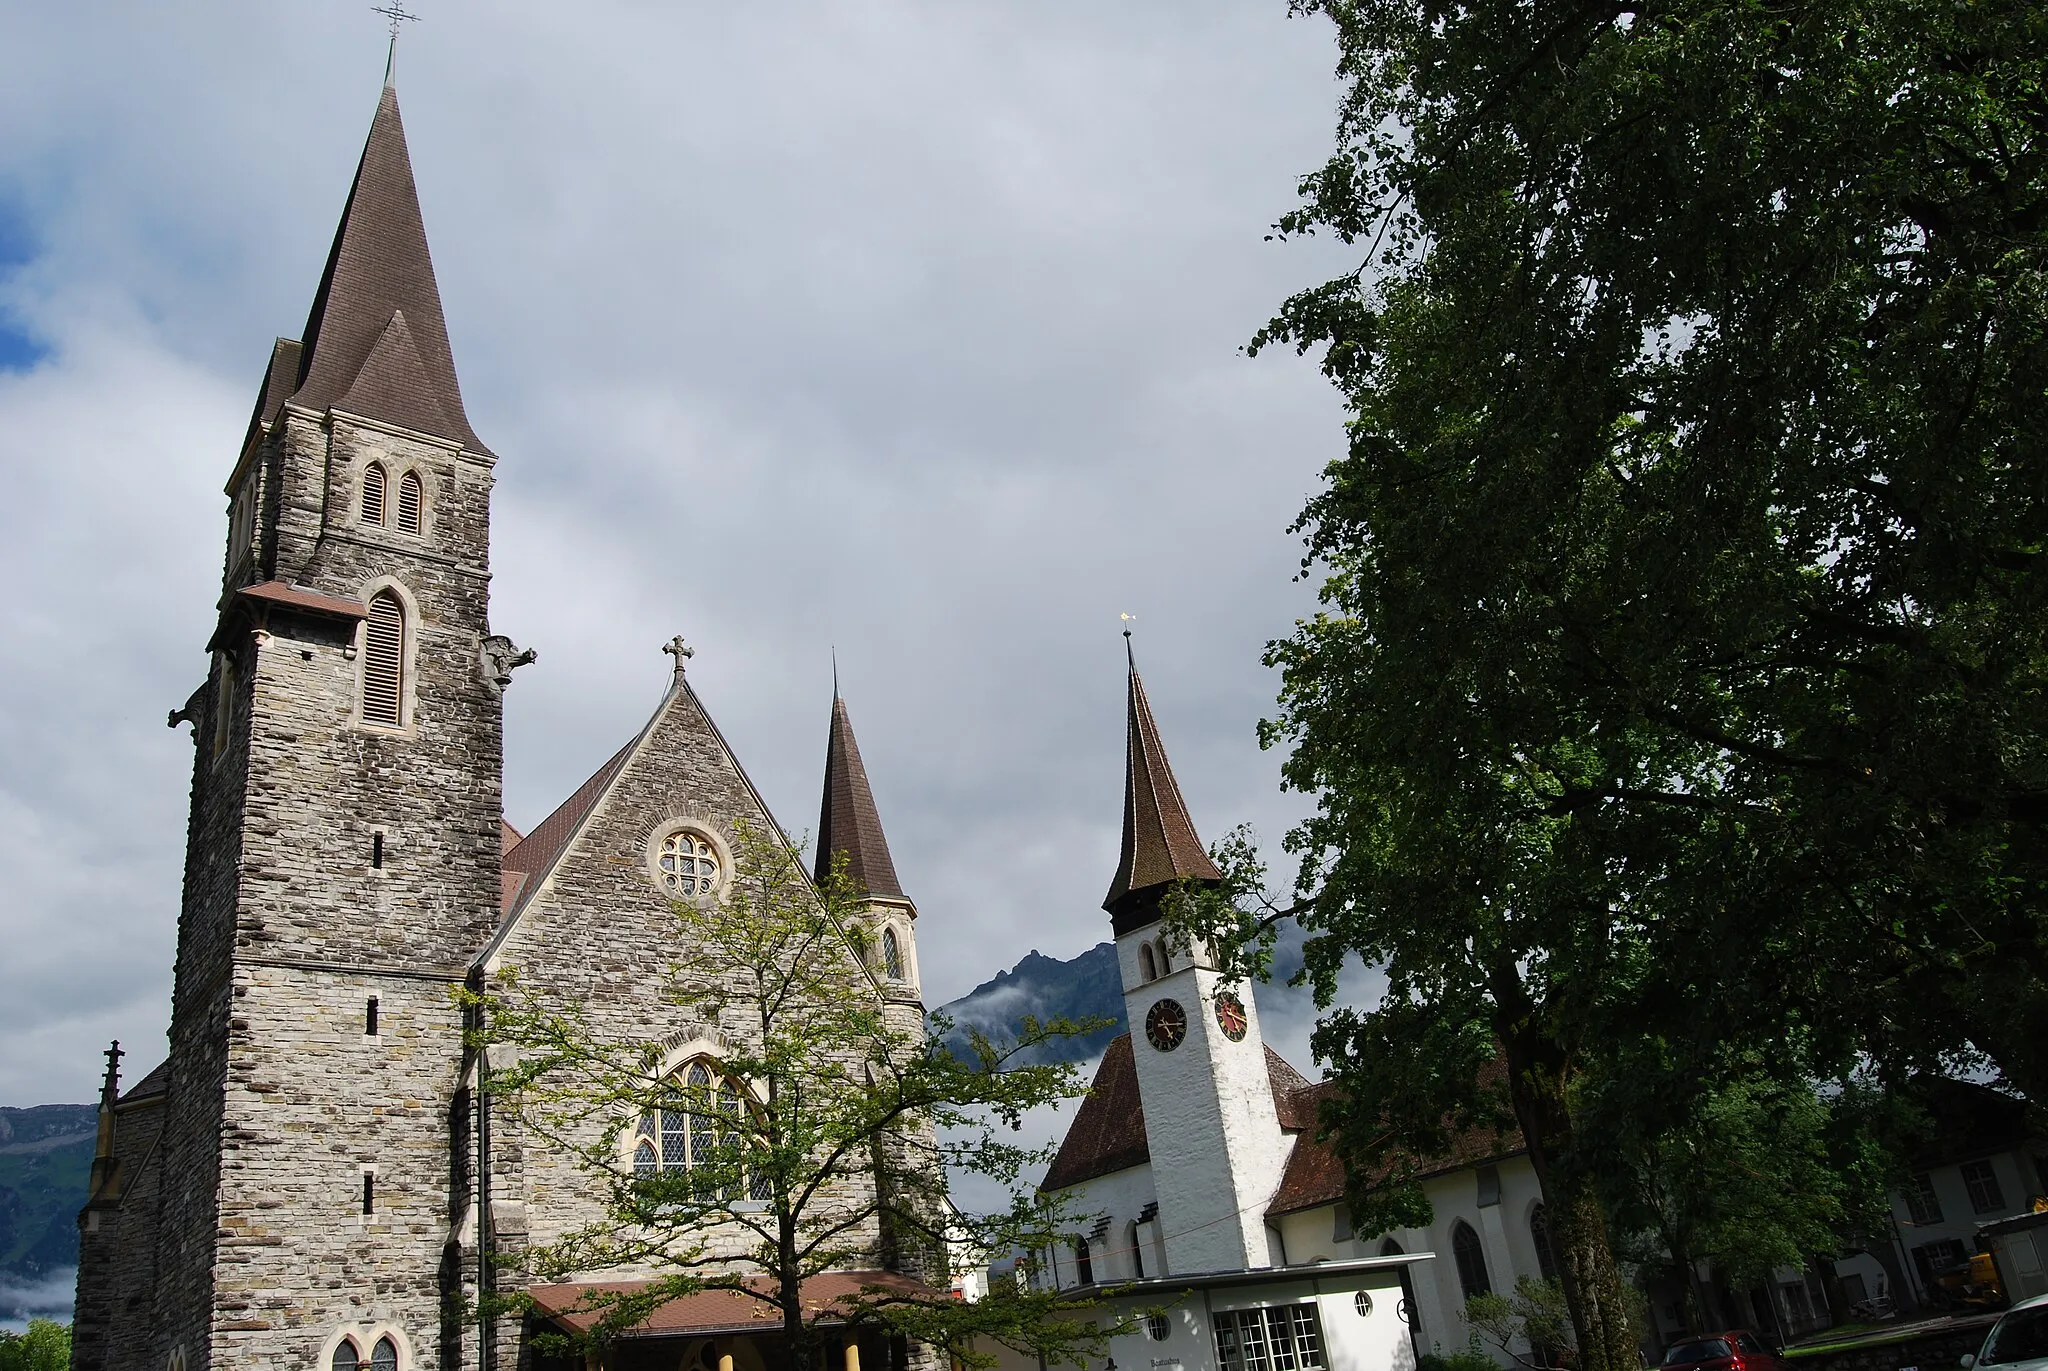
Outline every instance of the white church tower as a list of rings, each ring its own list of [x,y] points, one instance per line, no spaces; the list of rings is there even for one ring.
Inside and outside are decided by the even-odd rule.
[[[1194,828],[1158,734],[1134,660],[1129,671],[1128,759],[1121,862],[1103,906],[1112,918],[1143,1115],[1167,1275],[1266,1267],[1275,1263],[1264,1218],[1294,1141],[1277,1119],[1271,1075],[1249,986],[1226,990],[1205,949],[1170,945],[1161,922],[1163,899],[1178,880],[1221,881]]]

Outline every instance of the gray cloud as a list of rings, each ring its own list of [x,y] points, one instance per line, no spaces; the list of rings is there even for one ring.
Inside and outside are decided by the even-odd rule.
[[[691,676],[785,825],[815,824],[833,648],[903,880],[917,900],[928,1001],[947,1001],[1034,948],[1069,957],[1105,935],[1098,903],[1115,866],[1123,743],[1120,610],[1139,614],[1137,651],[1184,790],[1207,836],[1249,819],[1272,847],[1304,809],[1252,735],[1275,690],[1258,651],[1312,605],[1286,526],[1343,438],[1338,400],[1303,361],[1237,351],[1280,298],[1343,260],[1329,245],[1260,241],[1327,146],[1335,99],[1327,30],[1285,17],[1280,1],[1150,0],[998,7],[872,2],[734,6],[442,2],[403,39],[399,87],[470,415],[500,456],[493,621],[542,655],[508,697],[507,812],[529,827],[618,745],[656,704],[674,631],[698,645]],[[161,724],[201,677],[225,529],[222,493],[272,335],[298,333],[373,106],[383,38],[359,6],[9,6],[0,69],[0,199],[21,207],[35,255],[0,281],[0,302],[52,349],[32,371],[0,374],[0,452],[14,496],[0,508],[8,671],[0,674],[1,1103],[89,1099],[103,1039],[117,1034],[153,1062],[167,1014],[191,743]]]

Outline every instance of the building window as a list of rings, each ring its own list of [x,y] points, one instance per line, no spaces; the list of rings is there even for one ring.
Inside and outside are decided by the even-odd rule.
[[[398,1371],[398,1356],[396,1344],[388,1335],[379,1339],[373,1350],[370,1366],[372,1371]]]
[[[1979,1215],[2001,1213],[2007,1206],[1990,1160],[1986,1159],[1963,1163],[1960,1169],[1974,1212]]]
[[[1132,1221],[1127,1228],[1126,1236],[1131,1256],[1133,1276],[1137,1279],[1143,1279],[1145,1275],[1142,1252],[1142,1244],[1139,1225],[1136,1221]],[[1162,1334],[1155,1340],[1163,1340]]]
[[[1556,1281],[1558,1277],[1558,1267],[1545,1205],[1540,1202],[1532,1209],[1529,1221],[1530,1232],[1537,1259],[1540,1275],[1545,1281]]]
[[[900,944],[897,934],[893,928],[884,928],[881,942],[883,966],[886,977],[891,980],[899,981],[904,979],[903,963]]]
[[[1090,1245],[1087,1238],[1077,1236],[1074,1242],[1079,1282],[1084,1285],[1093,1284],[1094,1278]]]
[[[1140,943],[1139,964],[1142,981],[1148,983],[1156,979],[1158,975],[1153,947],[1148,943]]]
[[[1917,1225],[1923,1225],[1943,1222],[1943,1212],[1928,1173],[1922,1172],[1913,1176],[1903,1190],[1903,1194],[1911,1222]]]
[[[408,471],[401,479],[398,490],[397,510],[399,531],[418,536],[422,532],[423,485],[417,472]]]
[[[1171,1326],[1166,1315],[1155,1313],[1146,1316],[1146,1331],[1151,1340],[1163,1342],[1170,1336]]]
[[[353,1339],[344,1337],[334,1350],[330,1363],[330,1371],[359,1371],[362,1365],[358,1348]]]
[[[387,476],[384,466],[372,462],[366,469],[364,475],[360,523],[381,526],[386,522],[387,492]]]
[[[664,1089],[664,1106],[643,1111],[633,1137],[633,1167],[636,1178],[652,1178],[663,1172],[702,1170],[710,1173],[725,1200],[770,1198],[766,1175],[742,1165],[740,1151],[745,1145],[746,1098],[739,1084],[700,1058],[671,1075]]]
[[[232,736],[232,724],[237,692],[237,674],[233,657],[223,652],[219,658],[218,683],[212,719],[212,749],[215,757],[220,756],[227,748]]]
[[[1463,1296],[1467,1299],[1492,1292],[1481,1243],[1477,1233],[1461,1219],[1454,1226],[1452,1232],[1452,1248]]]
[[[402,723],[405,653],[405,618],[400,599],[387,589],[372,596],[364,632],[362,703],[362,718],[367,723],[396,727]]]
[[[715,891],[720,877],[720,863],[718,851],[705,835],[689,829],[679,829],[663,838],[657,854],[656,867],[662,885],[673,895],[685,898],[708,896]]]
[[[1315,1307],[1309,1303],[1225,1312],[1214,1315],[1214,1332],[1220,1371],[1320,1371],[1325,1366],[1320,1329]]]

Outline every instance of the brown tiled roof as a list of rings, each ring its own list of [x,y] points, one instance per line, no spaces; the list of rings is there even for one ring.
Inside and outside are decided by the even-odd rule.
[[[120,1104],[132,1103],[166,1095],[168,1091],[169,1075],[169,1062],[166,1058],[120,1096]]]
[[[296,385],[302,350],[298,341],[280,337],[275,340],[245,438],[245,445],[262,430],[274,422]]]
[[[1187,878],[1220,880],[1220,873],[1209,859],[1191,821],[1160,738],[1141,679],[1133,665],[1128,682],[1127,778],[1121,860],[1103,907],[1114,914],[1132,895]]]
[[[508,853],[522,841],[523,837],[515,827],[501,817],[501,855]]]
[[[1126,1033],[1109,1042],[1088,1093],[1084,1098],[1039,1189],[1056,1190],[1149,1161],[1149,1151],[1130,1035]]]
[[[738,1291],[721,1289],[686,1294],[659,1306],[627,1336],[646,1336],[673,1333],[700,1335],[716,1332],[779,1331],[780,1314],[774,1305]],[[851,1301],[866,1288],[929,1296],[938,1292],[908,1277],[883,1271],[830,1272],[803,1281],[800,1299],[807,1312],[824,1324],[842,1321]],[[552,1284],[529,1287],[527,1292],[541,1312],[557,1324],[576,1332],[588,1331],[597,1321],[602,1310],[576,1312],[588,1295],[635,1294],[648,1289],[649,1281]]]
[[[567,800],[502,856],[501,907],[505,913],[511,913],[525,893],[538,887],[543,878],[562,857],[594,807],[621,770],[640,740],[637,735],[590,777]]]
[[[844,701],[835,694],[828,739],[828,752],[816,848],[815,879],[823,885],[839,852],[847,853],[846,874],[857,889],[871,896],[904,899]]]
[[[319,412],[335,407],[458,442],[473,451],[486,452],[465,415],[395,92],[385,87],[307,323],[293,403]]]
[[[367,607],[359,601],[337,598],[298,588],[282,581],[270,581],[240,589],[239,594],[244,598],[262,603],[333,617],[360,620],[367,617]]]
[[[1110,1041],[1087,1095],[1083,1100],[1040,1189],[1058,1190],[1149,1161],[1149,1151],[1131,1037],[1128,1033]],[[1273,1100],[1283,1128],[1314,1127],[1313,1108],[1305,1114],[1292,1102],[1304,1092],[1317,1089],[1268,1045],[1264,1048]]]
[[[1316,1137],[1318,1111],[1322,1101],[1336,1096],[1335,1082],[1319,1082],[1296,1093],[1293,1104],[1302,1127],[1281,1182],[1266,1212],[1275,1216],[1340,1202],[1344,1196],[1346,1179],[1343,1164],[1334,1150]],[[1519,1131],[1511,1127],[1502,1131],[1479,1125],[1455,1134],[1448,1149],[1436,1156],[1412,1158],[1416,1179],[1426,1179],[1465,1167],[1517,1155],[1527,1150]]]
[[[426,372],[403,310],[395,310],[349,389],[333,403],[336,410],[372,417],[423,433],[438,435],[449,433],[451,423]]]

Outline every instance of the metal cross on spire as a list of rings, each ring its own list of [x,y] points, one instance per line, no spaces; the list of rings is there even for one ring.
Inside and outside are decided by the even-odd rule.
[[[387,55],[387,69],[385,75],[385,86],[389,88],[393,84],[396,45],[402,24],[406,22],[416,22],[422,17],[405,10],[403,0],[390,0],[389,4],[372,6],[372,12],[385,16],[389,23],[390,43]]]

